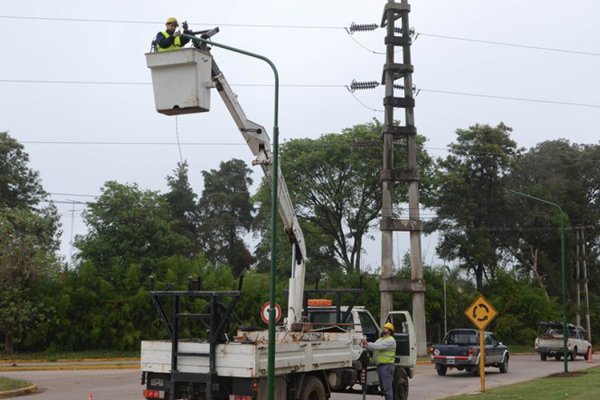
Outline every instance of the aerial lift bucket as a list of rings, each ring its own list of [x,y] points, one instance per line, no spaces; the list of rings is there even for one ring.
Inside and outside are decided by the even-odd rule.
[[[209,53],[195,48],[184,49],[146,54],[147,65],[151,70],[153,88],[156,110],[160,113],[168,115],[177,115],[210,111],[210,88],[213,87],[211,76],[212,58]]]

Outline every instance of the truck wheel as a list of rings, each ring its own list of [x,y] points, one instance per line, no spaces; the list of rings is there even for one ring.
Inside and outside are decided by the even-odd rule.
[[[506,373],[508,372],[509,362],[509,357],[510,356],[506,355],[502,363],[500,364],[499,369],[500,373]]]
[[[555,360],[558,361],[562,360],[561,359],[561,355],[560,354],[556,354],[555,356]]]
[[[541,361],[546,361],[547,359],[547,355],[544,353],[540,353],[540,357]]]
[[[436,364],[436,368],[435,366],[436,371],[439,376],[445,376],[447,372],[447,367],[446,365]]]
[[[407,374],[405,369],[401,367],[397,367],[394,374],[393,387],[394,400],[407,400],[409,391],[409,383]]]
[[[571,353],[569,355],[570,361],[575,361],[577,354],[577,348],[575,347]]]
[[[308,376],[305,380],[303,386],[300,397],[300,400],[326,400],[326,394],[325,389],[321,380],[314,376]]]

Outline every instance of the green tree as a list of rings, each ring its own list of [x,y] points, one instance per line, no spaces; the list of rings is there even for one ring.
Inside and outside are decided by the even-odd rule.
[[[344,269],[348,273],[360,271],[363,241],[369,237],[371,229],[375,227],[381,211],[381,188],[380,171],[382,164],[382,151],[379,145],[383,127],[377,120],[345,129],[339,134],[326,134],[317,139],[295,139],[284,143],[281,148],[281,166],[307,240],[309,257],[313,259],[317,254],[322,264]],[[258,227],[264,240],[269,237],[269,226],[267,217],[270,213],[270,186],[264,179],[255,199],[260,203]],[[427,176],[429,158],[422,148],[423,139],[419,138],[419,162],[423,177]],[[399,168],[406,162],[403,153],[399,147],[395,153]],[[397,197],[401,203],[406,191],[404,185],[397,185]],[[262,246],[266,247],[267,243],[263,241]]]
[[[215,264],[226,264],[233,268],[234,273],[238,276],[247,268],[255,262],[255,258],[248,249],[243,239],[243,235],[249,232],[252,226],[254,209],[251,201],[248,187],[252,184],[251,171],[242,160],[234,159],[221,163],[218,170],[202,171],[204,179],[204,188],[199,203],[200,235],[204,252],[209,260]]]
[[[23,207],[30,209],[36,207],[39,203],[47,198],[47,194],[43,189],[40,180],[38,172],[33,170],[28,167],[29,155],[24,151],[24,147],[13,138],[9,136],[7,132],[0,132],[0,205],[10,208]]]
[[[15,208],[11,209],[4,207],[0,209],[0,277],[0,329],[4,334],[5,341],[4,346],[6,352],[10,353],[14,352],[14,344],[22,341],[29,330],[34,329],[37,325],[47,322],[51,315],[51,310],[45,306],[45,299],[39,296],[38,288],[54,280],[59,270],[59,261],[54,250],[54,221],[22,208]]]
[[[147,276],[154,272],[158,259],[175,255],[188,255],[192,253],[192,244],[189,239],[175,231],[174,223],[170,216],[169,209],[163,196],[156,192],[139,189],[137,185],[126,185],[111,181],[104,185],[101,196],[94,202],[90,203],[82,216],[88,228],[87,234],[75,237],[75,246],[80,250],[77,256],[80,261],[93,262],[103,278],[110,282],[119,282],[131,264],[141,264],[143,276]]]
[[[170,191],[164,195],[170,210],[170,216],[173,221],[173,228],[175,232],[187,238],[190,242],[194,244],[193,256],[199,251],[198,245],[199,223],[199,214],[197,202],[197,196],[193,191],[189,183],[188,174],[188,166],[187,162],[178,163],[177,168],[173,171],[174,175],[167,177],[167,181]]]
[[[501,123],[495,127],[487,125],[475,125],[466,130],[458,129],[456,142],[449,145],[449,155],[444,159],[439,159],[432,196],[436,215],[426,226],[427,231],[440,231],[440,241],[436,251],[445,260],[460,260],[461,267],[475,275],[478,291],[482,290],[485,276],[488,280],[493,278],[500,263],[508,222],[511,211],[507,197],[505,182],[518,151],[515,143],[510,137],[511,128]]]

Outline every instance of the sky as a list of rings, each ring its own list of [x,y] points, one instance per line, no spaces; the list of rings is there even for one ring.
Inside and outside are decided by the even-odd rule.
[[[0,131],[6,131],[25,146],[32,169],[39,171],[43,187],[57,203],[63,222],[62,253],[70,257],[72,236],[87,232],[80,215],[86,201],[93,201],[107,180],[138,184],[141,189],[167,191],[166,179],[182,159],[188,161],[191,185],[198,195],[202,190],[202,170],[218,169],[219,163],[236,157],[251,163],[252,156],[216,92],[212,93],[211,112],[172,117],[155,112],[151,81],[144,55],[168,16],[188,21],[193,30],[221,27],[214,41],[267,56],[277,67],[280,78],[280,140],[315,138],[382,117],[383,87],[351,93],[345,88],[353,81],[380,81],[385,60],[384,29],[348,34],[350,23],[379,24],[386,0],[332,0],[176,1],[135,0],[123,1],[25,0],[0,3],[0,19],[7,34],[0,69]],[[512,137],[520,147],[530,148],[543,141],[563,138],[575,143],[600,143],[600,81],[596,75],[600,68],[600,3],[596,0],[503,0],[413,0],[410,23],[417,33],[412,50],[416,96],[415,119],[418,133],[427,137],[426,149],[433,157],[446,157],[448,144],[455,140],[455,131],[478,123],[496,125],[501,122],[513,128]],[[273,117],[273,74],[265,63],[214,47],[212,54],[235,92],[248,118],[266,127],[272,135]],[[366,244],[365,266],[378,266],[381,254],[378,231],[375,240]],[[423,236],[422,245],[425,263],[435,262],[435,237]],[[408,234],[396,234],[397,258],[408,246]],[[260,181],[261,171],[257,168],[253,180]],[[395,118],[404,117],[400,109]]]

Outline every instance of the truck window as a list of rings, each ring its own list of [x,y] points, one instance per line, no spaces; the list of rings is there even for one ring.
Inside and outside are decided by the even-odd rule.
[[[378,327],[376,323],[370,315],[369,313],[365,312],[358,312],[358,314],[363,333],[369,341],[375,341],[379,335],[379,331]]]
[[[457,331],[453,332],[449,332],[447,336],[444,344],[467,345],[478,345],[479,343],[478,334],[474,332],[464,331]]]

